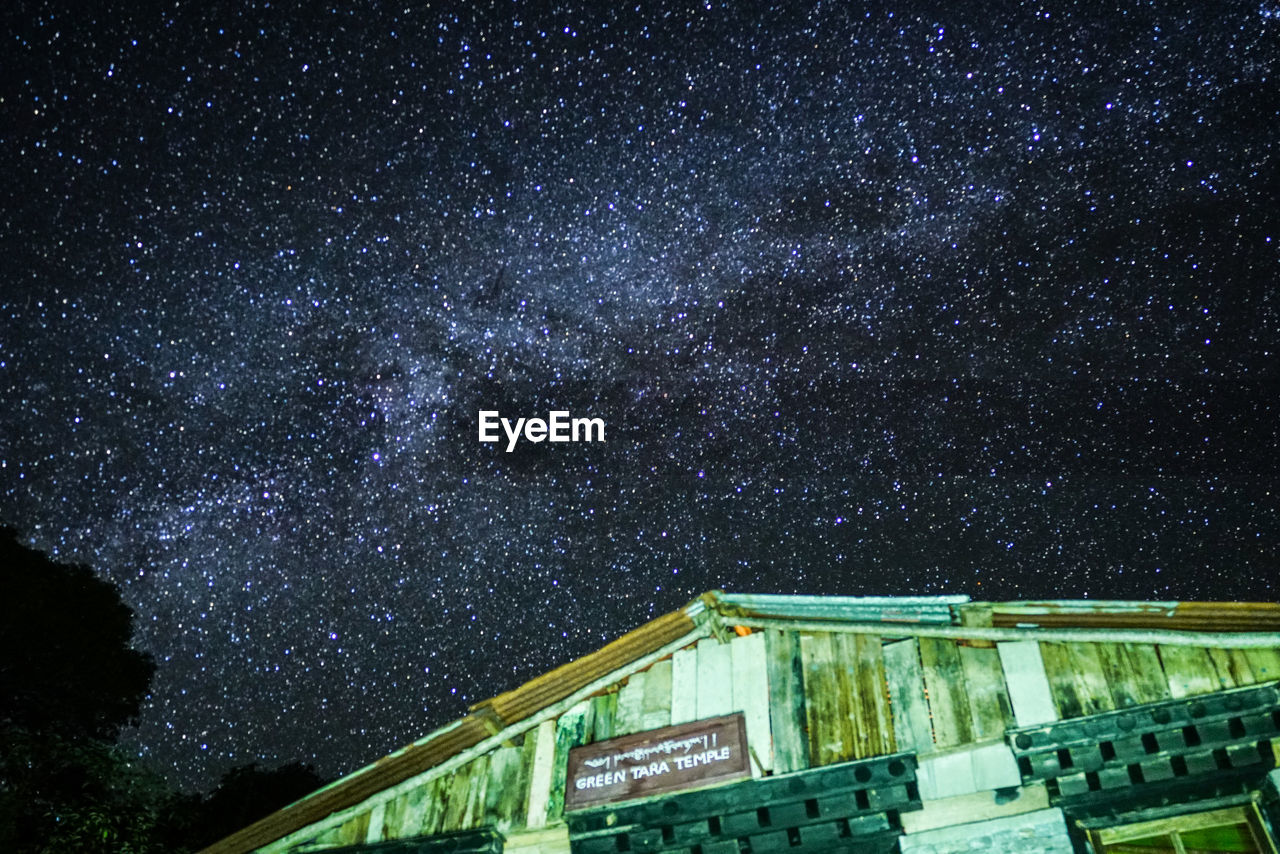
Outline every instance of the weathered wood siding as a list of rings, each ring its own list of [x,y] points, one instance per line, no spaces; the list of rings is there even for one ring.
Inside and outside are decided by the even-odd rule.
[[[1280,679],[1280,649],[1220,650],[1130,643],[1001,642],[1000,644],[841,632],[796,632],[777,628],[719,640],[705,638],[526,732],[518,742],[477,757],[451,774],[430,780],[390,800],[376,800],[369,809],[294,846],[311,850],[492,826],[524,838],[562,840],[566,753],[574,746],[726,713],[743,711],[747,729],[753,775],[775,774],[906,750],[928,759],[922,771],[948,777],[946,762],[971,762],[957,747],[978,743],[991,746],[1009,727],[1071,718]],[[561,841],[539,842],[541,851],[560,850]]]

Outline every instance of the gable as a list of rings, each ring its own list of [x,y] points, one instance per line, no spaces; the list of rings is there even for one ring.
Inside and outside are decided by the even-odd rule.
[[[919,762],[918,791],[927,800],[960,798],[977,791],[1024,784],[1007,738],[1013,731],[1280,680],[1280,644],[1275,635],[1259,632],[1202,634],[1147,629],[1001,626],[980,606],[978,624],[904,623],[901,608],[880,624],[771,614],[763,617],[733,613],[725,620],[684,613],[662,626],[648,625],[599,652],[480,705],[466,719],[426,740],[443,759],[260,845],[256,850],[275,852],[314,850],[488,829],[507,837],[507,850],[516,850],[520,839],[540,838],[536,850],[568,850],[564,805],[568,751],[576,746],[730,713],[743,714],[753,778],[771,777],[907,752]]]

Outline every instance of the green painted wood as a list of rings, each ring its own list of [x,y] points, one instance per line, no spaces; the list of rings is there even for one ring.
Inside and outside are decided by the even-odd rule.
[[[1254,684],[1252,669],[1248,664],[1247,659],[1239,658],[1232,655],[1233,650],[1218,648],[1208,648],[1207,651],[1214,666],[1221,690],[1225,690]]]
[[[959,652],[969,705],[971,728],[974,739],[980,739],[1001,737],[1013,721],[1012,713],[999,656],[995,648],[960,647]]]
[[[1130,667],[1131,677],[1129,683],[1134,696],[1145,704],[1171,699],[1171,696],[1156,646],[1152,644],[1122,644]]]
[[[1072,666],[1072,675],[1086,714],[1096,714],[1115,710],[1116,704],[1110,685],[1103,672],[1100,652],[1096,643],[1074,643],[1066,645]]]
[[[592,699],[592,713],[593,723],[591,733],[591,741],[596,742],[606,740],[614,737],[616,730],[616,714],[618,698],[617,692],[600,695]]]
[[[673,664],[672,659],[664,659],[653,664],[647,672],[644,696],[640,732],[667,726],[673,723],[671,715],[672,703],[672,678]]]
[[[753,776],[761,776],[763,772],[772,768],[772,742],[769,723],[769,690],[764,633],[755,632],[744,637],[735,637],[729,645],[732,669],[733,710],[743,711]]]
[[[505,832],[523,821],[522,808],[527,797],[528,783],[528,768],[525,763],[526,749],[522,746],[497,749],[490,754],[488,777],[486,789],[482,824],[490,824]]]
[[[859,666],[857,671],[859,708],[854,725],[866,733],[866,752],[858,754],[857,759],[896,752],[883,655],[883,642],[879,636],[857,635],[855,641]]]
[[[836,671],[831,633],[802,633],[800,637],[801,655],[804,669],[805,707],[811,766],[823,766],[846,760],[849,747],[845,739],[847,725],[847,700],[842,713],[841,686]]]
[[[448,794],[438,827],[433,832],[449,832],[463,829],[465,812],[467,808],[469,795],[472,789],[470,777],[472,770],[472,762],[456,770],[448,776],[449,783]]]
[[[387,801],[383,819],[383,839],[399,838],[405,801],[413,792],[409,792]]]
[[[648,671],[641,671],[630,676],[627,682],[618,691],[614,725],[615,734],[620,735],[630,734],[644,730],[644,701],[648,675]]]
[[[888,643],[883,649],[884,665],[890,696],[893,732],[898,749],[919,754],[932,753],[934,748],[931,723],[925,694],[918,642],[913,638]]]
[[[924,678],[933,726],[936,747],[950,747],[973,741],[968,698],[957,645],[954,640],[922,637],[919,641]]]
[[[1255,679],[1255,683],[1258,683],[1280,679],[1280,649],[1271,648],[1243,649],[1243,654],[1248,661]]]
[[[548,720],[541,723],[525,737],[525,750],[524,761],[528,764],[530,778],[528,795],[525,805],[525,826],[529,828],[542,828],[547,824],[556,752],[556,721]]]
[[[1058,715],[1062,719],[1079,717],[1085,714],[1083,698],[1078,694],[1076,684],[1072,674],[1073,662],[1065,644],[1060,643],[1042,642],[1040,646],[1045,671],[1053,696]]]
[[[444,818],[452,795],[452,776],[442,776],[434,779],[427,784],[420,823],[414,832],[421,835],[430,835],[442,832]]]
[[[831,735],[832,741],[838,733],[841,746],[837,761],[846,761],[856,757],[869,755],[869,732],[861,719],[861,697],[859,671],[862,665],[859,659],[858,639],[855,635],[833,634],[828,636],[832,654],[832,672],[835,680],[836,692]]]
[[[769,629],[763,633],[765,638],[766,666],[769,683],[770,701],[769,714],[773,748],[773,772],[778,774],[801,770],[808,768],[808,741],[804,703],[805,690],[799,637],[796,632]]]
[[[696,719],[701,720],[728,714],[733,710],[733,692],[731,655],[729,645],[714,638],[707,638],[698,642],[696,649],[697,663]]]
[[[475,766],[470,776],[470,789],[468,793],[468,803],[464,815],[462,829],[472,829],[482,826],[485,822],[487,791],[490,778],[489,771],[489,766],[492,760],[492,753],[477,758],[472,764]]]
[[[1219,680],[1212,660],[1204,648],[1172,645],[1161,645],[1157,648],[1172,697],[1176,699],[1184,697],[1208,693],[1218,690]]]
[[[1096,645],[1102,673],[1110,688],[1117,710],[1154,702],[1169,698],[1168,686],[1153,646],[1121,643],[1102,643]]]
[[[584,700],[563,713],[556,722],[555,741],[555,758],[552,770],[551,783],[547,811],[548,821],[556,821],[563,813],[568,757],[568,753],[571,748],[585,744],[592,725],[592,706],[590,700]]]
[[[1035,641],[998,642],[997,646],[1016,723],[1019,727],[1023,727],[1056,721],[1059,717],[1046,674],[1039,644]]]
[[[672,657],[672,675],[670,704],[670,721],[672,725],[697,720],[697,685],[698,671],[696,646],[675,651]]]

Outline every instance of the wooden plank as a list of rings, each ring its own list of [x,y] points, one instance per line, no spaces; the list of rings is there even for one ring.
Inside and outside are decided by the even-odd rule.
[[[405,802],[414,793],[411,791],[389,800],[386,804],[383,821],[383,829],[384,838],[388,839],[399,838],[401,819]]]
[[[567,825],[560,824],[555,827],[531,830],[519,830],[507,835],[503,848],[504,854],[571,854]]]
[[[616,735],[631,734],[645,729],[643,721],[645,690],[648,678],[648,671],[641,671],[630,676],[627,683],[621,687],[618,693],[614,725]]]
[[[696,721],[728,714],[733,710],[732,668],[730,646],[714,638],[705,638],[696,644],[697,666]]]
[[[855,637],[847,634],[827,634],[831,651],[831,669],[835,686],[835,700],[830,721],[831,726],[830,739],[839,738],[840,744],[837,761],[846,761],[860,755],[858,751],[867,749],[865,731],[860,732],[856,722],[859,704],[857,671],[858,663],[858,654]]]
[[[1243,654],[1250,664],[1256,683],[1268,682],[1280,679],[1280,648],[1258,648],[1243,650]]]
[[[645,684],[640,731],[645,731],[672,725],[672,705],[673,663],[671,659],[665,659],[655,663],[648,669]]]
[[[1045,671],[1053,696],[1058,715],[1062,720],[1083,716],[1083,703],[1077,692],[1072,672],[1073,663],[1065,645],[1060,643],[1042,642],[1040,648]]]
[[[857,636],[837,633],[830,636],[833,658],[833,670],[836,680],[837,700],[835,717],[843,747],[840,754],[843,761],[866,756],[872,748],[873,737],[860,719],[862,701],[859,675],[860,653]]]
[[[304,850],[313,850],[326,847],[336,847],[344,844],[343,839],[343,827],[339,825],[326,830],[314,837],[312,841]]]
[[[1212,660],[1204,648],[1175,645],[1159,645],[1158,650],[1172,698],[1179,698],[1209,693],[1218,690],[1219,682]]]
[[[448,777],[449,781],[448,796],[444,806],[443,814],[438,828],[434,828],[432,832],[449,832],[463,829],[464,825],[463,819],[471,789],[470,777],[474,763],[469,763],[458,768]]]
[[[852,723],[854,739],[854,758],[865,758],[891,752],[886,747],[887,740],[891,738],[891,713],[888,709],[887,692],[883,671],[882,642],[880,636],[859,634],[847,636],[852,643],[854,689],[851,695],[853,708]]]
[[[522,747],[498,748],[490,754],[488,775],[481,823],[493,825],[503,832],[508,831],[520,817],[519,809],[526,796],[527,778],[524,760],[526,750]]]
[[[433,783],[427,783],[406,794],[402,800],[397,823],[393,825],[388,824],[388,834],[393,838],[402,838],[421,834],[433,791]],[[390,822],[390,814],[383,821]]]
[[[973,763],[969,751],[965,749],[937,752],[920,759],[917,769],[917,781],[921,798],[925,800],[933,800],[970,793],[978,790],[973,771]]]
[[[773,750],[773,772],[777,774],[809,768],[802,663],[798,633],[771,629],[764,632],[766,664],[769,686],[770,703],[769,711]]]
[[[526,735],[527,744],[532,738],[534,749],[530,774],[530,783],[524,825],[529,828],[540,828],[546,826],[555,753],[555,720],[543,721],[532,733]]]
[[[1169,689],[1154,646],[1147,644],[1115,643],[1096,644],[1103,677],[1110,687],[1116,708],[1122,709],[1169,699]]]
[[[1253,685],[1266,680],[1258,678],[1254,672],[1251,661],[1242,649],[1229,649],[1225,651],[1230,659],[1230,671],[1240,686]]]
[[[402,823],[400,834],[403,836],[420,835],[428,832],[423,829],[429,826],[430,815],[436,805],[436,793],[442,780],[438,778],[419,787],[417,791],[418,797],[412,800],[407,804]]]
[[[832,640],[838,689],[840,693],[839,715],[842,729],[842,739],[846,745],[844,753],[847,758],[863,758],[887,753],[886,744],[892,742],[891,725],[891,713],[888,708],[880,638],[875,635],[832,634]]]
[[[1132,666],[1125,644],[1115,643],[1099,643],[1097,647],[1103,675],[1111,686],[1112,694],[1118,709],[1126,709],[1142,703],[1135,696],[1134,676],[1131,672]]]
[[[615,692],[611,692],[592,698],[592,725],[590,736],[590,742],[607,740],[614,737],[616,729],[616,708],[619,695]]]
[[[409,791],[387,802],[383,821],[384,831],[384,838],[390,839],[397,838],[400,834],[400,828],[405,802],[414,792]]]
[[[831,634],[823,632],[800,634],[801,656],[804,668],[805,706],[809,746],[809,761],[813,768],[842,761],[846,758],[843,731],[840,720],[839,687],[836,679]]]
[[[729,644],[732,672],[733,709],[743,712],[746,726],[746,735],[753,776],[758,777],[772,768],[772,749],[769,725],[769,689],[765,655],[764,633],[754,632],[744,637],[737,637]]]
[[[914,752],[920,754],[932,752],[934,748],[931,723],[925,694],[918,644],[914,637],[885,645],[883,649],[884,666],[890,697],[894,738],[899,750]]]
[[[552,771],[551,784],[547,811],[548,821],[558,820],[563,812],[568,759],[568,753],[571,748],[584,744],[592,723],[591,716],[592,708],[590,700],[583,700],[562,714],[556,723],[555,761]]]
[[[1096,832],[1098,841],[1110,851],[1115,850],[1117,845],[1155,835],[1167,836],[1171,831],[1186,834],[1209,828],[1244,823],[1251,824],[1249,817],[1252,807],[1231,806],[1210,811],[1206,810],[1167,818],[1162,818],[1101,829]],[[1132,850],[1157,852],[1161,849],[1142,846],[1121,846],[1118,850]],[[1219,854],[1229,854],[1215,846],[1213,850]],[[1202,849],[1197,849],[1203,854],[1215,854]],[[1231,846],[1237,850],[1239,846]]]
[[[970,723],[969,703],[957,645],[954,640],[922,637],[919,641],[924,679],[933,725],[935,745],[940,748],[958,745],[972,741],[972,729]]]
[[[1047,677],[1061,718],[1074,718],[1114,709],[1115,703],[1102,671],[1101,657],[1093,644],[1059,643],[1041,643],[1041,650]]]
[[[1003,797],[997,800],[993,791],[983,791],[937,800],[925,801],[921,810],[900,813],[901,824],[907,834],[917,833],[927,830],[1016,815],[1048,808],[1049,804],[1047,789],[1043,783],[1036,782],[1016,790],[1013,799]]]
[[[384,840],[385,820],[387,802],[383,801],[375,805],[369,813],[370,817],[367,831],[363,841],[367,843],[375,843]]]
[[[1003,738],[998,740],[976,745],[970,750],[971,770],[975,786],[979,790],[1007,789],[1020,786],[1022,782],[1021,773],[1012,750]]]
[[[444,817],[448,807],[452,792],[451,788],[452,776],[443,776],[434,779],[428,784],[420,823],[415,833],[423,835],[430,835],[439,833],[443,825]]]
[[[471,763],[474,767],[469,776],[469,785],[467,801],[467,805],[463,815],[461,829],[473,829],[482,825],[485,821],[485,809],[489,776],[489,767],[491,760],[492,752],[478,757]]]
[[[440,831],[445,832],[469,829],[482,817],[485,791],[488,777],[488,754],[479,756],[456,770],[451,776],[449,799],[442,821]]]
[[[495,786],[500,793],[494,817],[495,824],[501,829],[523,827],[527,819],[527,809],[534,759],[536,752],[536,729],[525,734],[525,744],[516,749],[518,753],[513,754],[512,765],[508,774],[499,780],[495,777]]]
[[[672,658],[671,725],[689,722],[697,719],[697,681],[698,671],[696,646],[675,651]]]
[[[1023,727],[1052,722],[1059,719],[1044,667],[1039,644],[1035,641],[1016,641],[996,643],[1015,720],[1019,727]]]
[[[968,794],[976,791],[1015,788],[1021,785],[1021,774],[1011,748],[1004,740],[999,739],[942,751],[920,758],[917,771],[917,777],[920,795],[925,801]]]
[[[365,841],[370,821],[370,812],[361,812],[339,826],[335,837],[332,841],[342,845],[350,845],[361,844]]]
[[[1116,710],[1115,700],[1109,684],[1102,671],[1102,666],[1097,643],[1074,643],[1069,645],[1069,652],[1074,665],[1074,676],[1077,687],[1077,693],[1083,703],[1087,714],[1095,714]]]
[[[1242,673],[1237,669],[1230,650],[1218,648],[1207,648],[1207,652],[1214,667],[1215,674],[1218,679],[1220,690],[1226,690],[1240,686],[1252,684],[1252,668],[1248,668],[1246,672]],[[1247,660],[1243,662],[1247,665]]]
[[[504,798],[502,809],[510,812],[512,827],[524,827],[529,819],[529,804],[533,783],[533,772],[538,759],[540,725],[524,734],[523,743],[520,747],[520,787],[518,791],[512,791],[509,796]],[[550,744],[554,743],[554,731],[552,727]],[[547,788],[549,792],[549,770],[548,768]]]
[[[1131,682],[1136,696],[1142,698],[1144,703],[1158,702],[1170,698],[1169,688],[1164,675],[1157,649],[1154,644],[1124,644],[1128,658],[1135,672],[1135,677]]]
[[[871,756],[888,754],[896,751],[883,657],[883,644],[880,637],[871,635],[856,635],[858,665],[858,693],[859,707],[854,724],[867,732],[867,752],[859,756]]]
[[[959,652],[969,705],[971,731],[975,739],[1002,737],[1013,718],[1010,704],[998,653],[995,648],[977,648],[961,646]]]

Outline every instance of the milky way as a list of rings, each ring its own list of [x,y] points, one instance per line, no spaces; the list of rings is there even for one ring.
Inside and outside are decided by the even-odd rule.
[[[1085,4],[983,4],[926,11],[901,3],[559,5],[491,3],[296,12],[287,4],[130,3],[92,15],[48,1],[8,10],[0,89],[0,517],[30,543],[114,580],[138,615],[137,643],[159,662],[153,695],[127,742],[179,785],[205,786],[232,765],[307,760],[329,775],[347,771],[709,589],[836,594],[967,594],[981,598],[1276,598],[1280,211],[1280,17],[1256,3],[1141,4],[1124,11]],[[475,415],[483,408],[522,418],[560,409],[606,421],[604,444],[481,445]]]

